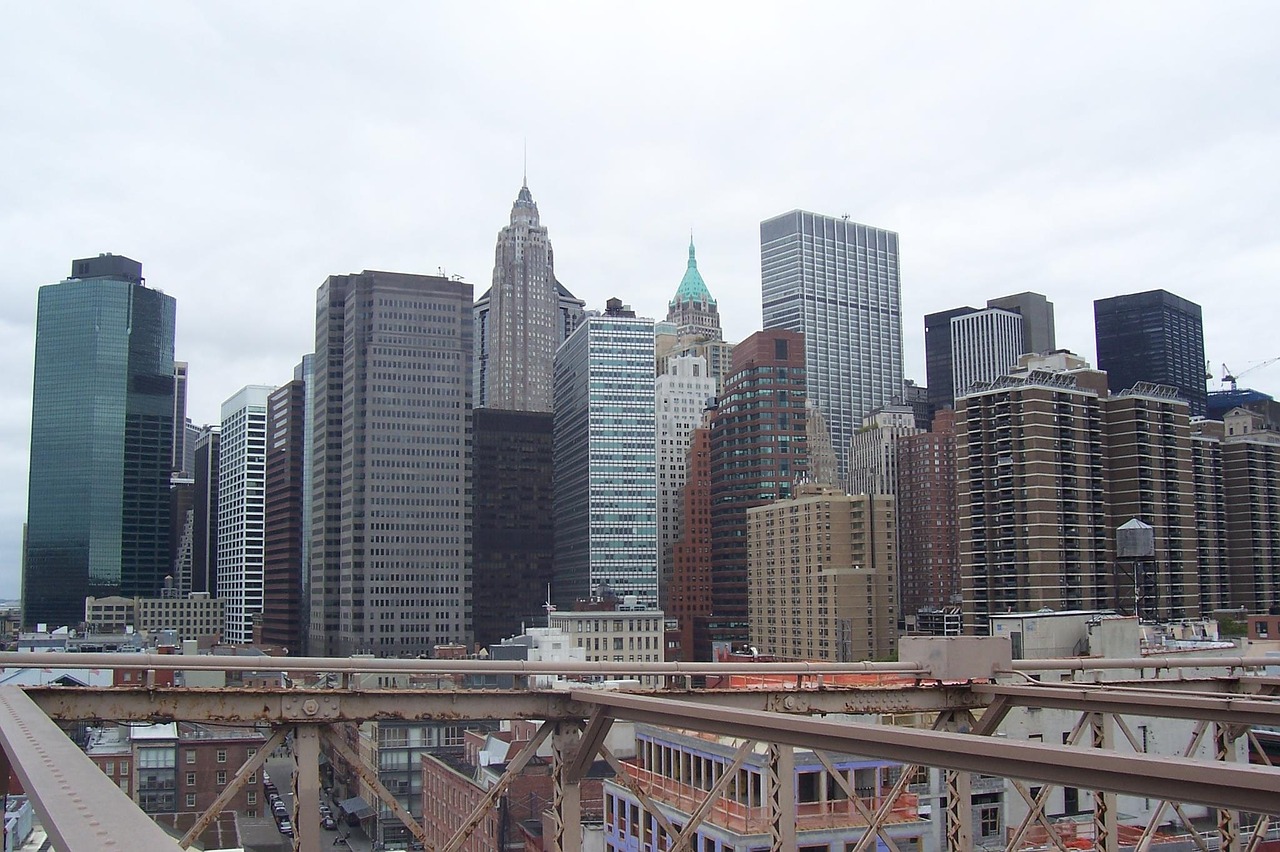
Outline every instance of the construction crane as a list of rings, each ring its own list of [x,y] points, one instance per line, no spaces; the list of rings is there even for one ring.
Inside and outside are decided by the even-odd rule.
[[[1238,373],[1233,373],[1226,364],[1222,364],[1223,373],[1221,380],[1224,384],[1230,383],[1232,392],[1237,390],[1237,381],[1244,376],[1255,371],[1280,361],[1280,356],[1276,356],[1255,364]]]

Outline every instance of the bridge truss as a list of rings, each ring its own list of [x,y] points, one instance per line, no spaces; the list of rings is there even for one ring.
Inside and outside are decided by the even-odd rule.
[[[580,850],[580,783],[597,757],[613,764],[617,779],[659,820],[671,850],[692,850],[693,836],[753,747],[764,748],[771,849],[780,852],[797,848],[793,748],[811,749],[866,823],[855,852],[898,847],[890,830],[892,807],[919,767],[938,767],[946,774],[945,844],[950,852],[975,849],[970,801],[974,774],[1004,776],[1027,806],[1026,816],[1010,833],[1008,848],[1016,849],[1034,832],[1066,852],[1044,810],[1052,785],[1093,791],[1093,848],[1118,851],[1116,795],[1136,795],[1160,801],[1136,847],[1147,849],[1168,812],[1184,823],[1200,849],[1253,852],[1280,814],[1280,768],[1236,762],[1237,745],[1255,726],[1280,728],[1280,680],[1258,674],[1273,658],[1242,658],[1017,661],[979,656],[959,665],[928,652],[898,664],[632,664],[298,658],[271,661],[301,682],[339,678],[336,688],[210,689],[155,686],[155,672],[175,669],[262,670],[263,659],[124,654],[0,654],[3,667],[122,668],[145,672],[143,686],[110,688],[0,687],[0,770],[14,769],[60,851],[187,849],[290,734],[296,763],[295,851],[320,852],[320,757],[325,748],[350,764],[383,804],[425,845],[429,836],[346,743],[339,726],[370,721],[531,720],[539,723],[537,734],[507,765],[505,773],[438,852],[457,852],[544,742],[552,743],[554,791],[547,848],[565,852]],[[270,727],[269,742],[242,765],[213,804],[180,841],[161,830],[63,734],[57,724],[94,720],[123,722],[183,721]],[[603,743],[615,721],[633,721],[724,736],[740,742],[734,761],[678,829]],[[666,688],[641,690],[356,689],[349,678],[359,672],[446,677],[476,675],[614,677],[622,674],[666,681]],[[994,736],[1014,708],[1051,708],[1075,714],[1076,723],[1062,746]],[[875,803],[862,800],[834,767],[835,753],[906,763],[895,789]],[[1129,721],[1134,716],[1190,720],[1194,730],[1180,757],[1146,755]],[[1182,807],[1189,802],[1217,809],[1216,831],[1211,839],[1194,832]],[[691,679],[725,675],[760,677],[753,688],[693,689]],[[849,720],[851,716],[890,716],[911,713],[933,724],[916,728]],[[848,674],[895,676],[892,685],[850,687],[838,682]],[[1191,758],[1206,740],[1213,743],[1214,761]],[[1128,680],[1104,680],[1120,672]]]

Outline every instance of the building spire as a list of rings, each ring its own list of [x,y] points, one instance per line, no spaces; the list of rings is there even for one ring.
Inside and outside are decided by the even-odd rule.
[[[522,184],[523,188],[527,189],[527,137],[525,137],[523,141],[523,156],[522,179]]]

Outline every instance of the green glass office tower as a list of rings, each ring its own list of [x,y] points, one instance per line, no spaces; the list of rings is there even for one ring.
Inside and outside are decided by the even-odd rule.
[[[69,279],[39,289],[36,337],[27,536],[23,581],[23,622],[28,628],[43,622],[52,628],[82,622],[86,595],[157,596],[170,569],[168,556],[170,476],[173,444],[175,299],[144,285],[141,264],[123,256],[103,255],[74,261]]]

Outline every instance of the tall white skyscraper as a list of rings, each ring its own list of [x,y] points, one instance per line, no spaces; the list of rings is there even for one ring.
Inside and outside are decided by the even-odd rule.
[[[823,413],[831,430],[842,482],[846,478],[850,440],[868,412],[902,397],[903,369],[898,240],[896,233],[838,218],[796,210],[761,222],[761,255],[764,328],[796,331],[804,335],[808,397]]]
[[[475,346],[474,407],[529,411],[552,411],[554,352],[581,321],[583,302],[574,298],[555,278],[553,252],[546,227],[541,225],[538,210],[526,183],[521,189],[511,211],[510,224],[499,231],[491,288],[477,300],[474,308]]]
[[[555,364],[554,484],[555,560],[554,600],[566,604],[589,597],[602,581],[618,596],[637,595],[640,602],[656,608],[658,594],[655,423],[654,322],[640,317],[612,298],[604,315],[588,317],[557,352]]]
[[[952,385],[957,396],[967,394],[976,383],[992,381],[1006,375],[1016,366],[1023,351],[1023,317],[1014,311],[993,307],[951,317]]]
[[[263,605],[264,530],[267,403],[274,386],[251,385],[243,388],[222,404],[218,484],[217,594],[225,603],[225,641],[232,643],[253,642],[253,616],[261,612]]]
[[[708,403],[716,394],[716,378],[710,375],[704,357],[687,355],[666,358],[665,371],[657,376],[655,386],[658,523],[658,575],[661,579],[663,597],[670,573],[672,548],[680,533],[681,494],[686,481],[686,467],[692,432],[702,423]]]

